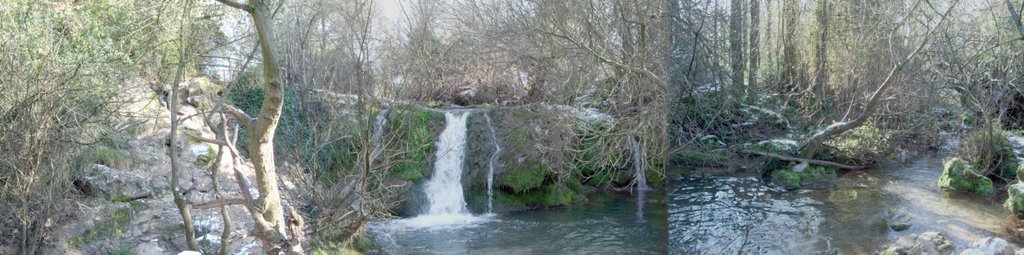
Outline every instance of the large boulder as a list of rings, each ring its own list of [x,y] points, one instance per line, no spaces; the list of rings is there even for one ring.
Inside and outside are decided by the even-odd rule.
[[[1007,199],[1004,204],[1004,206],[1013,213],[1024,213],[1024,183],[1020,182],[1015,182],[1017,183],[1007,186],[1007,191],[1008,195]]]
[[[942,189],[947,191],[962,192],[972,192],[985,195],[990,195],[994,193],[994,189],[992,180],[985,176],[978,173],[971,164],[964,160],[956,157],[944,161],[944,168],[941,176],[939,180],[939,184]]]
[[[129,198],[149,196],[153,196],[156,189],[154,180],[141,175],[135,171],[127,171],[114,169],[104,165],[94,164],[85,169],[83,176],[76,178],[75,183],[78,188],[88,195],[94,195],[102,197],[106,199],[123,198]]]

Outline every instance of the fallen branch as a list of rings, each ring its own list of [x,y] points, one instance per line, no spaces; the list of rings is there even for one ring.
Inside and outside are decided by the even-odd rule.
[[[743,153],[752,154],[779,159],[784,161],[805,162],[811,164],[834,167],[836,168],[850,170],[859,170],[867,167],[861,166],[857,166],[847,165],[839,163],[828,161],[811,159],[807,159],[794,157],[790,157],[778,154],[765,152],[748,150],[744,150]]]

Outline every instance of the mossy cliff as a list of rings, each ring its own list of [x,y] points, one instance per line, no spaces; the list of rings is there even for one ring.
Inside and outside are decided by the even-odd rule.
[[[465,184],[468,189],[470,207],[475,211],[484,211],[486,207],[488,166],[497,144],[501,149],[494,163],[494,207],[496,212],[523,210],[533,208],[564,206],[585,200],[587,191],[614,186],[618,187],[626,185],[633,181],[632,154],[628,147],[631,137],[614,135],[607,127],[612,118],[589,110],[538,104],[494,109],[487,108],[476,111],[469,118]],[[646,159],[648,166],[646,173],[648,182],[654,185],[663,185],[663,161],[655,159]]]

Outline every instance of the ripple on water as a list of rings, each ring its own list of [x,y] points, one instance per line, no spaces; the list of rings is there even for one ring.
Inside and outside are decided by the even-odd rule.
[[[822,213],[813,206],[822,204],[800,193],[788,193],[781,189],[769,186],[753,177],[742,178],[732,177],[684,177],[670,196],[672,200],[669,205],[670,249],[674,254],[734,254],[743,253],[766,254],[777,254],[808,253],[814,251],[821,240],[817,237],[818,229],[823,221]]]
[[[371,235],[384,251],[390,254],[663,254],[667,253],[667,238],[664,196],[656,193],[648,194],[644,210],[638,210],[636,197],[628,194],[605,194],[595,193],[589,195],[590,203],[565,208],[522,212],[479,217],[460,225],[434,225],[449,219],[421,219],[413,218],[371,223],[369,230]]]

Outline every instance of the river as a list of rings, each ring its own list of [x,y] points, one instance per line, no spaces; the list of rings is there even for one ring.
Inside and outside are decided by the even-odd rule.
[[[995,236],[1011,241],[1011,246],[1020,247],[1007,232],[1005,226],[1010,213],[1000,206],[1003,197],[987,197],[970,194],[958,194],[942,192],[937,183],[942,170],[941,156],[925,156],[907,164],[845,173],[833,182],[810,189],[787,191],[762,181],[753,173],[732,173],[728,177],[703,175],[696,171],[672,179],[669,201],[670,249],[672,254],[813,254],[839,251],[844,254],[873,254],[902,235],[933,231],[943,233],[959,250],[969,247],[971,243],[982,238]],[[908,222],[912,227],[898,233],[888,228],[891,222]]]

